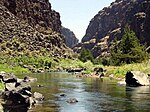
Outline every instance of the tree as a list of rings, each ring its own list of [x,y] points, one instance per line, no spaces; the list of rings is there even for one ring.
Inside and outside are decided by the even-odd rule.
[[[80,54],[79,59],[83,62],[85,62],[89,60],[92,62],[94,62],[94,59],[92,54],[90,50],[88,49],[82,48]]]
[[[131,30],[129,26],[126,26],[124,30],[124,34],[120,42],[121,43],[117,43],[117,40],[116,40],[112,43],[114,43],[112,50],[111,48],[111,59],[114,64],[115,65],[119,65],[123,63],[125,63],[129,64],[133,62],[140,62],[147,58],[147,53],[144,46],[140,45],[140,43],[137,37],[136,38],[136,34]]]

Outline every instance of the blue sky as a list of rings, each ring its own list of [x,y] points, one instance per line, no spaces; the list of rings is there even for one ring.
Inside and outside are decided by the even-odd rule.
[[[52,6],[52,10],[53,9],[60,13],[62,25],[63,26],[70,29],[70,30],[74,32],[77,38],[81,40],[81,39],[85,34],[87,27],[90,21],[98,12],[99,11],[105,7],[110,5],[111,1],[112,2],[116,0],[49,0]]]

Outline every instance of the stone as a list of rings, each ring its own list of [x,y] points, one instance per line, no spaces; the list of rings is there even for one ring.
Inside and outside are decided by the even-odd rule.
[[[70,68],[66,70],[68,73],[81,72],[86,69],[84,68]]]
[[[65,97],[67,95],[63,93],[59,95],[62,97]]]
[[[73,103],[77,103],[79,101],[75,98],[70,98],[65,102],[72,104]]]
[[[8,83],[12,83],[17,82],[17,79],[15,75],[14,74],[4,73],[6,72],[1,72],[0,74],[0,78],[3,82]]]
[[[38,103],[44,100],[44,96],[40,93],[36,92],[34,92],[33,97],[34,98],[36,103]]]
[[[128,86],[149,86],[150,84],[149,76],[148,75],[143,73],[139,71],[131,71],[126,73],[125,81]]]
[[[36,78],[32,78],[27,76],[23,79],[19,79],[14,75],[9,74],[4,72],[0,72],[0,76],[3,82],[5,78],[13,77],[12,76],[16,78],[17,82],[12,82],[6,83],[6,80],[4,84],[5,84],[5,90],[1,95],[5,102],[4,104],[4,108],[6,108],[10,107],[14,109],[14,108],[19,107],[22,109],[20,110],[26,110],[26,111],[32,107],[35,103],[39,103],[39,102],[43,101],[44,97],[43,95],[37,92],[36,91],[33,95],[31,91],[31,85],[30,87],[29,83],[34,81],[35,79]]]
[[[37,78],[33,78],[28,76],[25,76],[23,80],[23,82],[33,82],[37,81]]]
[[[8,91],[16,90],[16,86],[15,88],[16,83],[6,83],[5,86],[5,90]]]
[[[9,102],[9,105],[21,105],[22,104],[26,105],[26,98],[28,98],[28,96],[24,95],[23,95],[20,93],[16,91],[10,91],[8,92],[9,91],[3,93],[4,95],[4,99]],[[10,104],[10,100],[12,103]],[[7,106],[7,103],[6,104]]]
[[[44,85],[42,85],[38,84],[37,87],[44,87]]]

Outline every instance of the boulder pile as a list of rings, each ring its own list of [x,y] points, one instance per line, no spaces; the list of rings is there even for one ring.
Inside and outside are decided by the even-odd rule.
[[[43,101],[44,97],[43,95],[37,92],[33,93],[31,92],[31,88],[30,83],[35,81],[37,80],[36,78],[32,78],[27,76],[28,77],[24,77],[24,79],[20,79],[18,78],[13,74],[6,73],[4,72],[0,72],[0,79],[3,84],[4,82],[5,87],[3,92],[1,93],[1,97],[4,99],[5,103],[4,102],[4,107],[11,108],[16,108],[20,107],[25,109],[26,110],[30,109],[35,103],[39,103],[39,102]]]

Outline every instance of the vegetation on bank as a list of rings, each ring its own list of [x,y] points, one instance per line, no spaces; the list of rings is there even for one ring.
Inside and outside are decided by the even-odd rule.
[[[121,40],[120,39],[120,43],[117,39],[117,38],[114,40],[112,49],[111,50],[111,55],[110,59],[112,64],[115,65],[121,65],[125,63],[127,64],[136,63],[142,62],[144,60],[148,59],[148,54],[147,54],[145,46],[140,44],[140,43],[137,37],[136,36],[135,32],[132,31],[129,26],[126,26],[124,30],[124,34]]]
[[[138,63],[126,64],[119,66],[105,66],[105,68],[107,71],[106,75],[108,76],[109,75],[113,74],[113,77],[120,78],[124,78],[125,74],[129,71],[140,71],[146,74],[150,74],[150,60],[146,60],[148,61],[143,61],[142,63]]]
[[[149,65],[150,67],[149,55],[146,50],[146,47],[143,45],[141,45],[137,37],[136,36],[135,32],[130,29],[130,26],[126,25],[126,26],[124,30],[124,34],[121,40],[117,40],[117,36],[112,43],[111,49],[110,51],[110,55],[109,57],[105,57],[96,59],[93,58],[90,51],[84,48],[81,51],[79,58],[81,61],[86,62],[87,60],[91,60],[94,64],[101,64],[105,66],[104,68],[107,70],[106,74],[108,75],[112,75],[113,73],[113,77],[121,77],[121,78],[125,76],[125,74],[129,71],[139,71],[143,72],[147,74],[150,73],[149,70],[150,70]]]
[[[0,59],[0,71],[4,71],[10,73],[16,73],[14,74],[22,73],[39,72],[40,72],[39,70],[48,72],[53,71],[61,71],[65,70],[69,68],[86,68],[86,71],[83,72],[87,73],[91,73],[95,67],[102,67],[102,65],[95,65],[90,61],[83,62],[76,58],[71,59],[67,58],[56,58],[52,57],[38,56],[23,56],[11,57],[1,56]]]
[[[94,68],[102,67],[103,68],[106,70],[106,76],[113,74],[113,77],[119,78],[123,78],[125,75],[127,71],[140,71],[145,73],[148,74],[150,73],[150,61],[148,60],[141,63],[124,64],[120,66],[104,66],[101,64],[94,64],[90,61],[83,62],[76,58],[74,59],[69,59],[67,58],[63,59],[59,59],[47,57],[30,57],[26,56],[20,57],[10,57],[5,58],[1,56],[0,65],[0,71],[5,71],[5,72],[18,74],[23,73],[28,73],[32,72],[31,69],[36,69],[34,70],[41,69],[49,71],[53,70],[56,71],[61,70],[59,71],[65,70],[69,68],[86,68],[86,71],[85,69],[84,73],[89,74],[93,72]]]

